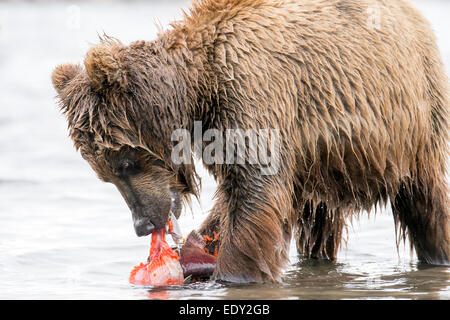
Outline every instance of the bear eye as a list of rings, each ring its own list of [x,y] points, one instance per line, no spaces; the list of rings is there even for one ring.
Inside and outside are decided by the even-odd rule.
[[[131,160],[127,159],[124,159],[119,165],[117,169],[118,174],[121,175],[129,175],[137,172],[137,166],[135,162]]]

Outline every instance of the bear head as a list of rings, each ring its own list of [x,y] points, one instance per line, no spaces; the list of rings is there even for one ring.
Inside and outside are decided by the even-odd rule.
[[[137,236],[143,236],[164,227],[171,212],[178,218],[184,201],[189,201],[191,194],[197,195],[198,181],[193,162],[176,164],[171,159],[171,152],[174,146],[171,137],[173,131],[180,128],[189,129],[189,114],[183,110],[190,97],[180,74],[180,62],[175,60],[157,43],[140,41],[127,46],[111,38],[103,38],[99,44],[89,50],[85,58],[84,65],[64,64],[55,68],[52,75],[52,81],[60,102],[60,107],[68,122],[69,134],[76,148],[97,174],[101,180],[112,183],[117,187],[131,210]]]

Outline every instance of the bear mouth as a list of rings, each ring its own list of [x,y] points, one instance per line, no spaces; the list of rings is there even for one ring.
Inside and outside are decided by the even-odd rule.
[[[168,227],[168,233],[171,235],[174,242],[178,244],[182,242],[182,235],[181,230],[178,223],[178,218],[180,217],[181,213],[181,202],[179,194],[171,190],[170,192],[171,200],[171,205],[167,223]]]
[[[181,202],[180,197],[178,193],[172,190],[170,190],[171,204],[170,208],[169,217],[172,215],[177,219],[178,219],[181,213]]]

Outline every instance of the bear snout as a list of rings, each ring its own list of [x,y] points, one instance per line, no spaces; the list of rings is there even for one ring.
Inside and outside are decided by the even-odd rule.
[[[133,218],[134,228],[136,233],[138,237],[141,237],[146,236],[150,234],[157,229],[156,228],[156,227],[148,217],[139,217],[137,218]]]

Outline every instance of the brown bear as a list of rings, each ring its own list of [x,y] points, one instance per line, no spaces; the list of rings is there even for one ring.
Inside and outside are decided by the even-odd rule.
[[[204,0],[194,2],[193,8],[154,41],[138,41],[127,45],[106,36],[86,54],[83,66],[69,64],[57,66],[52,77],[74,144],[102,180],[115,184],[131,209],[137,235],[146,235],[166,224],[170,211],[178,217],[184,200],[198,193],[198,181],[194,166],[188,162],[174,163],[172,153],[176,145],[171,136],[176,129],[184,129],[193,135],[196,123],[201,123],[202,130],[216,129],[223,133],[228,129],[276,129],[279,133],[278,168],[275,174],[262,174],[260,163],[209,163],[205,165],[218,183],[215,206],[198,232],[211,236],[216,231],[219,237],[218,261],[212,278],[231,282],[261,282],[280,281],[283,268],[288,260],[289,243],[293,234],[301,257],[335,259],[348,218],[390,200],[396,224],[402,238],[409,237],[421,262],[432,264],[450,264],[450,219],[446,173],[446,160],[448,156],[448,114],[449,98],[448,81],[430,24],[405,0]]]

